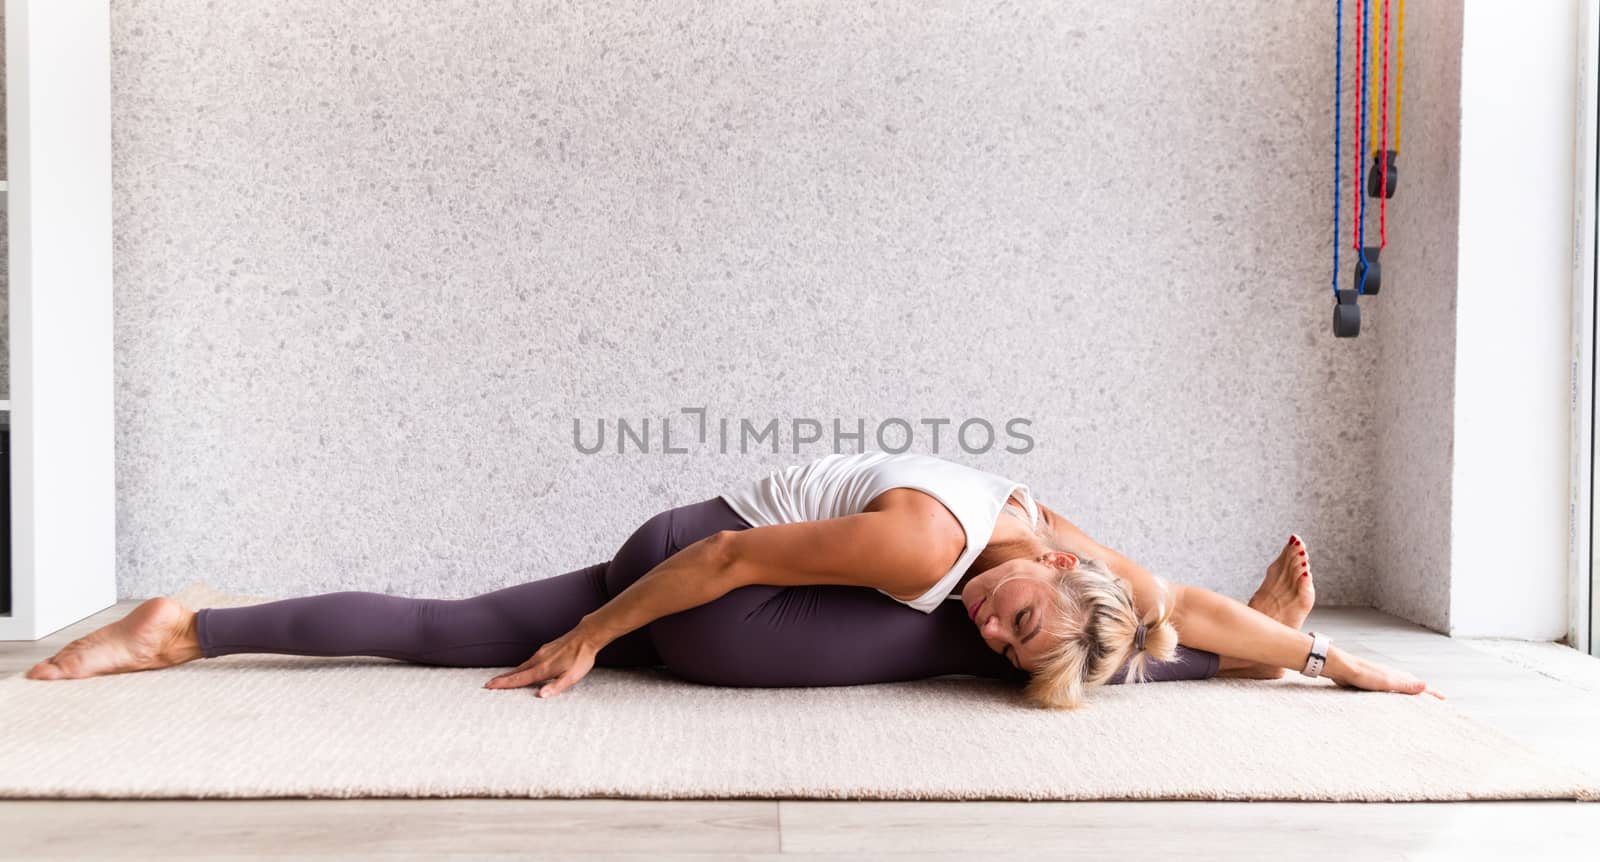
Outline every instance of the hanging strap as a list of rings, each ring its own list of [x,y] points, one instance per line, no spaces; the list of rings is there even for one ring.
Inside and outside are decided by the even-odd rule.
[[[1333,224],[1333,235],[1334,243],[1332,284],[1336,302],[1339,294],[1340,213],[1342,144],[1341,140],[1342,64],[1342,0],[1336,0],[1336,38],[1335,42],[1336,72],[1334,84],[1335,94],[1335,139],[1334,154],[1335,170]]]
[[[1398,21],[1397,74],[1396,97],[1395,151],[1398,155],[1401,149],[1401,120],[1403,108],[1404,44],[1405,4],[1405,0],[1399,0],[1397,17]]]
[[[1356,155],[1353,188],[1355,199],[1355,228],[1353,242],[1360,261],[1360,279],[1357,290],[1358,295],[1364,295],[1368,264],[1365,254],[1364,233],[1364,219],[1366,202],[1362,147],[1366,137],[1366,120],[1371,108],[1370,101],[1362,98],[1368,82],[1368,43],[1370,35],[1370,27],[1363,27],[1372,0],[1361,0],[1360,10],[1357,16],[1358,24],[1357,40],[1360,53],[1360,73],[1358,77],[1356,121],[1357,133],[1354,140],[1354,148]]]
[[[1382,72],[1382,99],[1381,116],[1383,147],[1379,150],[1380,176],[1380,251],[1386,247],[1386,203],[1388,195],[1387,149],[1388,145],[1388,68],[1390,21],[1389,10],[1390,0],[1383,0],[1383,49]]]
[[[1364,79],[1370,90],[1368,101],[1369,106],[1374,106],[1378,104],[1380,99],[1379,79],[1376,73],[1378,69],[1374,66],[1370,80]],[[1371,39],[1370,34],[1377,32],[1379,25],[1377,18],[1377,6],[1375,2],[1367,9],[1366,31]],[[1375,122],[1370,129],[1370,149],[1376,151],[1379,145],[1378,126]]]

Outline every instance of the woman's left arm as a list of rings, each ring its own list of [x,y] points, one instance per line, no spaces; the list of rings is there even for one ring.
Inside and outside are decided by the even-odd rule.
[[[1069,520],[1041,505],[1040,510],[1059,542],[1076,555],[1100,560],[1116,575],[1129,584],[1141,619],[1149,615],[1159,602],[1172,603],[1170,621],[1178,629],[1182,645],[1236,658],[1292,669],[1302,668],[1312,646],[1312,636],[1297,631],[1228,597],[1204,589],[1155,578],[1147,569],[1121,554],[1094,541]],[[1168,590],[1161,590],[1161,583],[1167,583]]]
[[[1291,628],[1231,598],[1197,586],[1177,585],[1178,603],[1174,620],[1182,645],[1295,671],[1303,670],[1314,640],[1311,635]],[[1330,645],[1321,674],[1340,685],[1367,690],[1432,696],[1443,701],[1445,696],[1411,674],[1388,668]]]
[[[1179,633],[1180,642],[1189,648],[1214,652],[1221,655],[1293,670],[1303,669],[1315,640],[1311,635],[1296,630],[1232,598],[1201,587],[1162,580],[1169,586],[1163,599],[1173,604],[1169,620]],[[1113,573],[1131,584],[1136,600],[1136,608],[1143,618],[1163,597],[1156,578],[1145,568],[1111,549],[1097,546],[1094,551]],[[1334,677],[1330,655],[1329,676]]]
[[[1305,667],[1314,639],[1310,634],[1296,630],[1232,598],[1201,587],[1174,584],[1175,609],[1171,619],[1184,646],[1297,671]],[[1332,678],[1338,678],[1331,654],[1326,672]]]
[[[1172,605],[1169,621],[1178,630],[1181,643],[1185,646],[1235,658],[1296,670],[1303,668],[1315,640],[1311,635],[1295,630],[1231,598],[1200,587],[1166,581],[1167,589],[1164,594],[1156,578],[1142,566],[1108,548],[1098,546],[1086,550],[1090,557],[1101,560],[1118,577],[1129,583],[1135,596],[1136,609],[1142,618],[1148,615],[1159,601],[1167,601]]]
[[[1315,639],[1309,634],[1295,630],[1234,599],[1200,587],[1168,582],[1168,591],[1162,591],[1157,580],[1148,570],[1113,550],[1097,544],[1068,520],[1040,506],[1059,540],[1075,554],[1101,560],[1115,574],[1130,584],[1139,616],[1146,616],[1159,600],[1173,603],[1170,621],[1177,629],[1182,646],[1299,672],[1305,666]],[[1322,675],[1340,684],[1364,689],[1444,696],[1407,674],[1395,672],[1330,645]]]

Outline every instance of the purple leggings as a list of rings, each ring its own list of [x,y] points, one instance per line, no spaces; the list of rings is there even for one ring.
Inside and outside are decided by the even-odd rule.
[[[750,528],[720,497],[658,513],[637,529],[608,562],[464,599],[422,599],[367,592],[340,592],[281,600],[235,608],[207,608],[197,611],[196,629],[204,657],[239,653],[387,657],[420,664],[461,667],[510,667],[523,663],[544,643],[565,634],[591,613],[678,550],[718,531]],[[849,685],[912,680],[948,674],[965,674],[1022,682],[1028,677],[987,646],[959,602],[947,601],[927,615],[868,588],[835,585],[777,586],[751,585],[737,588],[712,602],[661,618],[605,646],[595,659],[601,667],[665,666],[673,675],[702,684],[761,687]],[[1217,673],[1218,654],[1181,647],[1174,662],[1151,665],[1154,681],[1209,678]]]

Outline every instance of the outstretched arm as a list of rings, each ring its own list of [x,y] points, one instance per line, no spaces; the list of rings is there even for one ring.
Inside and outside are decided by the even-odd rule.
[[[1196,586],[1176,585],[1177,609],[1173,620],[1183,645],[1298,671],[1304,668],[1313,640],[1311,635],[1291,628],[1229,597]],[[1423,681],[1403,672],[1392,670],[1348,653],[1330,644],[1322,674],[1339,684],[1370,690],[1417,694],[1426,693],[1443,700],[1443,695],[1427,687]]]
[[[1112,572],[1130,584],[1140,617],[1150,612],[1160,600],[1174,604],[1171,620],[1184,646],[1296,671],[1303,670],[1313,642],[1312,636],[1285,625],[1236,600],[1200,587],[1168,582],[1170,590],[1164,594],[1151,572],[1115,551],[1095,542],[1064,517],[1041,507],[1058,539],[1074,554],[1103,561]],[[1443,700],[1443,696],[1414,677],[1354,656],[1336,646],[1331,646],[1322,674],[1340,684],[1364,689],[1415,694],[1426,692]]]

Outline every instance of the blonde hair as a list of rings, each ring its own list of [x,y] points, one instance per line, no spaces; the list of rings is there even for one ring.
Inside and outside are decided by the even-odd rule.
[[[1164,599],[1142,621],[1137,613],[1129,585],[1096,560],[1080,559],[1077,569],[1058,570],[1051,578],[1054,612],[1044,626],[1057,640],[1040,658],[1024,691],[1025,698],[1045,708],[1072,709],[1081,705],[1091,687],[1105,684],[1126,664],[1125,682],[1146,682],[1150,661],[1165,662],[1175,659],[1180,635],[1170,620],[1172,605],[1166,583],[1157,577]],[[1143,649],[1136,648],[1135,635],[1141,621],[1147,626]]]
[[[1077,568],[1057,570],[1049,579],[1052,609],[1042,627],[1056,642],[1043,653],[1024,690],[1024,697],[1039,706],[1055,709],[1075,709],[1083,703],[1090,688],[1107,683],[1126,664],[1125,682],[1137,683],[1147,681],[1150,661],[1165,662],[1175,659],[1180,634],[1170,620],[1173,605],[1167,581],[1155,578],[1162,595],[1157,607],[1142,619],[1138,615],[1130,586],[1098,560],[1079,557]],[[1034,533],[1048,548],[1065,551],[1042,519]],[[1147,627],[1142,650],[1135,647],[1136,632],[1142,621]],[[1027,523],[1024,513],[1014,512],[1017,516]]]

